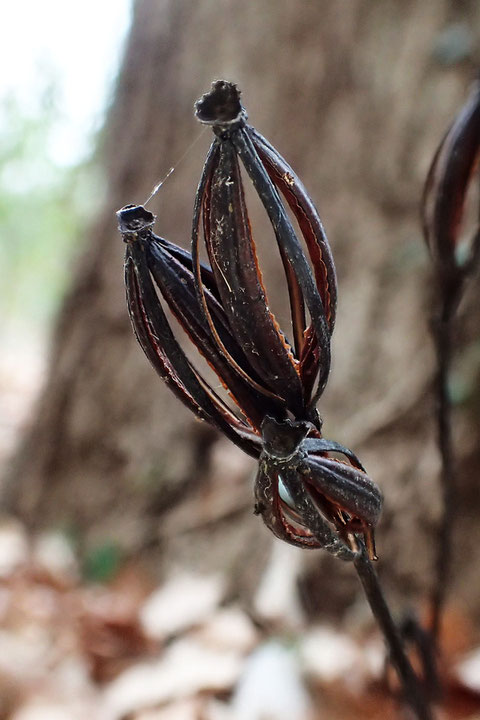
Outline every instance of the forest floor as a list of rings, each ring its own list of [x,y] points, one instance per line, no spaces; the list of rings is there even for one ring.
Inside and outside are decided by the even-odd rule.
[[[370,629],[353,637],[330,625],[283,627],[280,621],[268,632],[239,605],[223,602],[220,576],[174,575],[157,588],[135,563],[125,565],[107,585],[85,581],[68,541],[54,532],[30,538],[18,521],[5,519],[0,527],[0,719],[5,720],[149,720],[360,720],[402,717],[395,695],[395,681],[385,673],[382,640]],[[438,718],[480,718],[480,650],[470,648],[472,633],[465,619],[450,612],[444,645],[446,702]]]

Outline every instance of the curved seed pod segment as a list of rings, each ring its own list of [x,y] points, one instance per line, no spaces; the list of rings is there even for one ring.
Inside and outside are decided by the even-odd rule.
[[[270,178],[287,202],[298,223],[306,244],[313,270],[316,284],[321,297],[330,334],[334,331],[337,296],[336,273],[332,253],[319,215],[303,184],[292,168],[271,144],[254,128],[250,128],[252,142]],[[292,318],[293,331],[297,356],[300,357],[302,381],[307,393],[312,394],[319,357],[318,345],[312,324],[306,327],[305,309],[301,289],[286,256],[282,252],[282,258],[288,280]]]
[[[172,312],[196,347],[216,373],[225,388],[254,428],[259,428],[267,407],[277,415],[285,415],[284,403],[278,398],[264,395],[255,371],[251,368],[237,339],[231,332],[222,306],[217,298],[218,294],[210,269],[203,265],[202,269],[204,294],[208,308],[224,345],[228,348],[229,356],[235,358],[235,366],[229,363],[219,351],[207,324],[199,311],[193,276],[191,257],[177,258],[172,255],[172,244],[152,234],[145,248],[147,264],[157,286]],[[243,368],[241,373],[237,372],[237,367]]]
[[[217,137],[212,145],[199,186],[195,206],[192,239],[192,255],[197,262],[197,281],[200,286],[198,262],[199,252],[199,229],[202,221],[205,242],[219,290],[224,294],[224,308],[234,330],[247,344],[245,351],[251,363],[270,390],[285,400],[289,411],[298,419],[309,419],[316,423],[314,407],[326,384],[330,367],[330,337],[334,321],[336,292],[335,273],[330,250],[317,213],[298,179],[278,153],[252,128],[246,124],[246,114],[240,102],[238,89],[231,83],[216,81],[209,92],[196,103],[196,115],[201,122],[211,124]],[[241,160],[270,218],[285,269],[291,304],[293,348],[289,343],[270,310],[258,263],[244,199],[242,181],[237,158]],[[316,269],[314,275],[277,190],[276,184],[285,197],[299,223],[311,260]],[[204,312],[208,314],[200,289],[200,299]],[[310,325],[306,326],[306,308],[310,315]]]
[[[477,169],[480,156],[480,80],[476,80],[469,97],[445,135],[435,155],[426,180],[422,203],[422,216],[424,236],[438,271],[447,282],[463,274],[480,250],[480,234],[477,226],[465,262],[459,263],[458,249],[466,199],[473,175]]]
[[[192,251],[191,256],[196,292],[198,300],[198,311],[209,330],[218,352],[222,359],[254,389],[260,393],[265,400],[265,407],[274,402],[278,404],[276,416],[285,417],[287,412],[287,408],[285,400],[273,391],[257,371],[259,364],[254,360],[253,367],[251,361],[251,344],[247,342],[242,347],[242,352],[248,367],[243,364],[232,353],[222,334],[222,330],[209,304],[207,290],[203,277],[204,272],[200,257],[200,251],[198,239],[199,226],[202,218],[205,224],[207,219],[202,216],[202,206],[204,198],[208,194],[213,170],[218,159],[219,147],[214,143],[207,156],[195,199],[193,218]],[[211,272],[216,294],[222,307],[228,325],[233,336],[236,340],[236,332],[241,321],[238,305],[234,314],[230,294],[233,290],[222,274],[221,269],[215,264]],[[232,242],[232,238],[226,237],[226,245]],[[215,262],[215,256],[212,251],[210,258]],[[262,420],[266,413],[264,408],[262,412]],[[255,425],[259,431],[261,422]],[[234,323],[238,319],[238,326]]]
[[[353,560],[356,549],[349,547],[324,518],[302,484],[298,482],[297,470],[288,465],[280,467],[272,463],[270,459],[262,455],[260,459],[255,484],[255,513],[261,515],[265,524],[275,536],[291,545],[305,549],[325,549],[330,553],[344,560]],[[288,500],[281,496],[280,485],[285,489],[288,494]]]
[[[366,473],[343,461],[334,458],[308,455],[297,468],[304,481],[306,491],[325,516],[333,522],[342,537],[347,538],[350,533],[360,533],[364,535],[364,539],[371,559],[376,559],[374,536],[374,529],[380,517],[382,506],[382,497],[379,489]],[[350,453],[345,448],[345,456]]]
[[[294,545],[311,548],[324,547],[338,555],[339,543],[345,545],[352,554],[358,549],[355,534],[359,533],[363,535],[370,558],[376,559],[374,529],[380,516],[382,507],[382,497],[379,489],[364,471],[357,457],[348,449],[335,442],[316,437],[316,431],[310,423],[285,421],[279,422],[268,416],[262,424],[263,448],[259,463],[259,470],[256,481],[256,511],[275,535]],[[327,456],[332,452],[342,454],[350,462]],[[336,537],[335,531],[338,535],[337,542],[332,545],[326,534]],[[314,520],[314,514],[321,517]]]
[[[260,442],[253,427],[240,419],[233,413],[192,365],[181,348],[172,331],[155,289],[147,260],[146,248],[155,241],[151,228],[156,218],[142,207],[129,205],[118,211],[119,228],[126,243],[125,278],[128,310],[134,331],[138,341],[154,368],[179,399],[196,415],[210,423],[250,455],[258,457],[260,453]],[[176,297],[175,306],[179,316],[183,301]],[[197,309],[193,305],[192,314]]]

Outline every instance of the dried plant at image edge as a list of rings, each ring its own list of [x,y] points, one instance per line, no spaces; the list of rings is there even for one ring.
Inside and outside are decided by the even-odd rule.
[[[474,83],[469,97],[445,135],[435,155],[426,180],[422,205],[423,233],[432,259],[434,288],[431,328],[435,348],[437,367],[435,384],[437,436],[442,466],[441,483],[443,498],[443,516],[439,529],[434,586],[432,590],[432,613],[431,628],[432,636],[437,643],[440,632],[441,616],[448,585],[451,558],[455,508],[457,503],[455,460],[452,437],[452,409],[448,384],[450,367],[454,348],[454,336],[456,313],[468,279],[477,267],[480,254],[480,231],[478,226],[479,210],[475,213],[475,227],[470,236],[464,237],[467,196],[475,179],[478,185],[478,164],[480,153],[480,80]]]
[[[236,85],[220,80],[196,104],[196,117],[212,127],[215,137],[207,156],[194,203],[191,253],[152,233],[155,217],[142,206],[128,205],[117,213],[121,232],[126,245],[125,279],[129,312],[136,337],[154,368],[185,405],[259,461],[255,487],[255,511],[278,538],[302,548],[323,548],[339,558],[353,562],[369,602],[387,642],[391,660],[402,681],[404,699],[422,720],[432,717],[424,693],[405,654],[401,637],[387,606],[371,562],[375,557],[374,529],[381,513],[382,494],[352,451],[321,436],[322,423],[316,405],[325,388],[330,370],[330,341],[335,322],[336,280],[331,250],[317,212],[297,175],[265,138],[249,125]],[[291,313],[291,332],[283,332],[269,308],[247,212],[240,167],[240,161],[265,209],[276,239],[287,282]],[[160,296],[215,373],[240,411],[234,411],[225,403],[187,357],[171,329]],[[210,265],[200,262],[200,234],[204,241]],[[290,221],[287,207],[296,219],[307,254]]]

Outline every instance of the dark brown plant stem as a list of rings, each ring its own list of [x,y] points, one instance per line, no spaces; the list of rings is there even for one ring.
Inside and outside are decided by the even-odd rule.
[[[432,323],[432,331],[437,365],[435,383],[437,438],[438,447],[441,460],[441,470],[440,479],[442,494],[442,515],[439,526],[436,553],[434,581],[431,596],[431,633],[434,644],[438,647],[442,617],[448,586],[451,566],[452,544],[456,511],[456,477],[452,435],[452,409],[448,385],[452,353],[453,322],[461,283],[456,283],[452,288],[440,288],[440,309]]]
[[[395,667],[403,687],[405,701],[410,705],[418,720],[433,720],[433,716],[425,694],[406,654],[399,630],[393,619],[387,604],[376,573],[363,545],[353,561],[373,614],[384,636],[389,651],[391,663]]]
[[[480,82],[478,76],[467,99],[444,136],[435,154],[426,179],[421,207],[424,238],[432,258],[435,282],[434,314],[431,327],[436,353],[437,369],[435,383],[437,438],[441,460],[441,486],[443,498],[443,512],[439,527],[434,581],[431,594],[432,613],[430,629],[434,645],[438,648],[441,631],[441,619],[450,577],[452,545],[457,501],[456,474],[451,421],[452,410],[448,390],[448,379],[453,348],[452,338],[455,314],[467,276],[475,270],[480,251],[480,236],[478,224],[471,242],[467,245],[462,239],[468,195],[473,180],[478,183],[478,164],[480,156]]]

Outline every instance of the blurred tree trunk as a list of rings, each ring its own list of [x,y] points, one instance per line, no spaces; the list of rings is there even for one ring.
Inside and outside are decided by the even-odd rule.
[[[234,592],[250,593],[265,563],[272,538],[252,514],[251,461],[190,417],[155,376],[134,339],[127,319],[122,278],[122,244],[115,228],[114,211],[128,202],[141,202],[199,132],[192,115],[192,103],[219,76],[239,82],[252,123],[272,141],[299,172],[319,208],[333,246],[339,277],[339,308],[331,382],[321,406],[326,435],[355,448],[384,490],[386,508],[378,539],[382,573],[398,593],[423,591],[430,574],[433,532],[439,508],[436,477],[438,465],[430,420],[431,349],[427,331],[428,270],[417,218],[421,187],[430,158],[445,128],[465,96],[473,65],[467,41],[440,33],[455,22],[464,22],[464,33],[480,24],[480,7],[473,1],[436,0],[328,1],[265,0],[259,3],[138,0],[115,97],[104,130],[102,152],[107,195],[58,321],[47,384],[31,428],[21,446],[5,492],[5,505],[33,527],[56,526],[76,529],[90,545],[114,538],[129,554],[147,550],[156,562],[186,564],[205,569],[228,568]],[[205,134],[151,205],[159,215],[157,232],[188,246],[193,198],[209,134]],[[339,580],[322,587],[322,605],[352,593],[351,570],[337,562],[333,571]],[[474,564],[459,563],[458,590],[480,610],[478,587],[472,580]],[[472,511],[460,521],[464,554],[478,559],[477,528]],[[466,349],[478,330],[478,306],[471,301],[463,310],[472,320],[460,343]],[[470,428],[463,452],[478,445],[478,426],[472,430],[467,407],[459,413],[459,426]],[[318,553],[307,562],[329,569],[331,560]],[[314,584],[304,579],[310,601],[314,596]],[[467,501],[478,509],[476,493]]]

